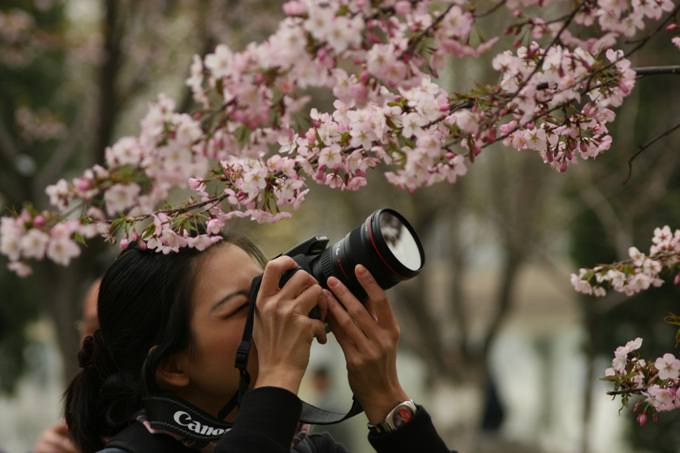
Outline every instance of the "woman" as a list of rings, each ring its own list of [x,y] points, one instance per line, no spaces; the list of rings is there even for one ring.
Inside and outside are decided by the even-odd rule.
[[[113,438],[104,452],[141,451],[288,452],[342,453],[346,450],[326,435],[305,436],[305,427],[298,423],[302,404],[296,395],[308,364],[312,341],[326,342],[325,320],[343,350],[347,363],[349,385],[366,413],[371,431],[368,438],[378,452],[449,452],[437,434],[424,408],[413,406],[401,386],[396,372],[396,354],[399,329],[385,294],[363,266],[357,266],[356,275],[369,296],[364,306],[336,278],[329,278],[327,291],[307,272],[297,272],[280,288],[281,274],[298,266],[291,257],[283,256],[267,263],[261,252],[246,237],[231,234],[203,252],[188,248],[166,255],[132,246],[123,252],[103,276],[99,296],[100,330],[85,340],[78,357],[81,368],[66,391],[65,417],[77,448],[83,453],[100,451]],[[247,367],[253,382],[237,408],[226,414],[220,414],[239,390],[239,372],[233,366],[249,308],[251,281],[264,271],[256,302],[253,344]],[[155,403],[171,404],[166,419]],[[314,307],[320,307],[322,320],[307,316]]]

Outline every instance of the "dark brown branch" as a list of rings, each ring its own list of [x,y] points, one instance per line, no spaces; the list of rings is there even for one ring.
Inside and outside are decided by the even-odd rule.
[[[628,176],[623,183],[624,186],[631,179],[632,175],[632,163],[634,159],[638,157],[641,153],[652,145],[659,140],[669,135],[676,130],[680,128],[680,124],[677,124],[663,133],[653,139],[640,147],[631,157],[628,162],[628,167],[629,171]]]
[[[642,76],[656,75],[671,74],[676,75],[680,75],[680,65],[676,65],[674,66],[657,66],[637,68],[633,68],[637,75]]]
[[[643,388],[636,388],[626,389],[615,391],[608,391],[607,394],[612,396],[626,394],[640,394],[643,392],[649,390],[645,387]]]

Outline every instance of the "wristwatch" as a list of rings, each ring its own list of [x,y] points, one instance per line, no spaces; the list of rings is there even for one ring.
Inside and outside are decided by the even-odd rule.
[[[394,431],[408,422],[413,418],[417,410],[415,403],[411,400],[407,400],[399,403],[395,408],[391,410],[385,419],[381,423],[374,425],[368,424],[368,427],[371,433],[380,434]]]

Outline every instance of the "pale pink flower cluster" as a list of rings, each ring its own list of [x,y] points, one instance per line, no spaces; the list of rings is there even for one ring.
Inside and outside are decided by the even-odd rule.
[[[649,18],[656,20],[660,19],[663,13],[672,11],[675,6],[672,0],[634,0],[630,2],[617,0],[597,0],[598,8],[594,15],[603,31],[609,31],[629,37],[634,36],[637,31],[644,28],[644,19]]]
[[[54,262],[65,266],[69,264],[72,259],[80,255],[80,248],[75,239],[76,236],[88,239],[104,234],[108,231],[108,224],[93,222],[87,224],[75,219],[64,220],[49,228],[47,218],[48,214],[36,214],[24,209],[17,217],[0,217],[0,252],[9,258],[8,268],[20,276],[30,275],[32,271],[25,261],[27,259],[32,259],[40,261],[46,258]]]
[[[651,414],[655,420],[657,412],[670,411],[680,408],[680,396],[678,392],[680,385],[680,360],[671,353],[667,353],[653,361],[646,361],[638,357],[637,351],[642,345],[642,340],[639,336],[636,340],[629,341],[626,345],[617,348],[611,367],[605,370],[605,376],[604,380],[612,382],[621,395],[624,407],[628,405],[628,401],[631,395],[640,394],[646,398],[635,405],[635,411],[639,413],[638,422],[643,425]]]
[[[0,12],[0,61],[10,67],[25,67],[33,61],[34,57],[34,52],[27,52],[26,48],[34,49],[42,47],[38,35],[34,17],[30,14],[19,8],[3,8]]]
[[[545,51],[535,42],[528,47],[519,48],[515,56],[509,50],[497,55],[491,65],[502,74],[501,88],[516,95],[507,104],[515,119],[501,126],[500,130],[504,137],[503,144],[519,150],[527,149],[537,151],[544,161],[560,171],[565,171],[570,164],[577,163],[579,155],[584,160],[595,157],[610,148],[612,140],[606,125],[616,119],[611,107],[619,107],[626,96],[630,94],[635,82],[635,73],[621,53],[609,49],[606,54],[609,64],[617,69],[614,77],[596,77],[595,68],[602,65],[591,52],[578,47],[572,51],[560,46],[553,46]],[[587,95],[590,100],[581,106],[582,95]],[[557,116],[554,112],[569,111],[562,116]]]
[[[615,351],[615,356],[612,362],[612,367],[605,370],[605,376],[614,376],[617,374],[628,374],[629,355],[641,348],[643,342],[642,338],[639,337],[634,340],[629,341],[625,346],[618,347]],[[633,379],[638,384],[637,387],[639,387],[643,384],[644,376],[640,374],[636,374]],[[639,359],[633,357],[632,361],[644,366],[644,362],[639,362]]]
[[[659,20],[664,13],[671,12],[675,7],[672,0],[635,0],[631,1],[611,0],[599,0],[595,2],[578,2],[574,23],[586,27],[597,27],[601,30],[597,36],[593,36],[583,39],[572,34],[571,29],[563,27],[563,21],[547,21],[539,17],[531,18],[531,33],[534,38],[550,35],[554,38],[558,36],[562,43],[574,47],[580,47],[591,52],[596,53],[608,48],[613,47],[621,36],[629,38],[633,36],[640,30],[644,29],[646,20]],[[513,0],[504,2],[508,8],[514,10],[521,17],[525,17],[524,7],[538,3],[546,7],[551,1],[525,0]]]
[[[187,230],[183,230],[182,233],[178,233],[172,226],[173,222],[173,218],[165,213],[160,212],[152,215],[153,223],[153,232],[149,237],[145,243],[141,243],[142,247],[146,247],[156,250],[161,253],[166,254],[173,252],[177,252],[180,248],[187,247],[191,247],[200,250],[204,250],[211,245],[221,240],[220,236],[214,236],[207,234],[190,235]],[[134,234],[132,239],[137,240]]]
[[[278,222],[300,206],[309,190],[309,181],[343,190],[357,190],[365,185],[367,172],[381,164],[389,181],[407,191],[442,182],[454,183],[468,171],[468,166],[485,147],[502,137],[507,146],[538,151],[544,160],[560,170],[580,159],[594,158],[612,144],[606,125],[615,118],[611,108],[618,106],[634,86],[634,73],[621,53],[611,49],[619,35],[644,26],[636,17],[658,19],[668,8],[668,0],[650,0],[634,3],[608,1],[576,15],[579,26],[605,28],[598,44],[570,35],[562,20],[522,19],[522,11],[514,11],[519,28],[528,27],[534,40],[529,46],[495,56],[492,66],[502,73],[501,90],[489,86],[470,94],[446,93],[434,80],[449,58],[477,57],[498,42],[498,38],[481,39],[474,6],[460,0],[432,1],[290,0],[283,5],[286,17],[268,39],[238,52],[221,43],[205,57],[194,56],[186,82],[200,108],[194,115],[175,112],[175,101],[163,94],[147,108],[139,136],[123,137],[106,149],[106,166],[95,165],[71,181],[61,180],[46,189],[51,203],[64,214],[80,214],[79,224],[53,236],[91,238],[87,225],[109,226],[103,236],[126,247],[132,240],[166,253],[184,246],[202,248],[234,216],[265,222]],[[35,256],[44,236],[34,232],[25,240],[34,247],[12,245],[4,236],[23,237],[34,226],[32,214],[23,214],[3,226],[3,248],[14,269]],[[327,112],[307,107],[311,87],[324,88],[334,95],[333,109]],[[188,187],[194,193],[180,206],[166,205],[171,189]],[[52,214],[39,230],[52,238],[51,230],[67,216]],[[541,38],[560,33],[560,45],[541,45]],[[507,2],[509,8],[523,8],[536,0]],[[71,248],[64,247],[56,261],[65,262]],[[566,117],[555,115],[558,108],[570,111]]]
[[[38,111],[34,111],[24,105],[15,111],[15,123],[19,133],[26,142],[39,141],[45,141],[55,139],[61,139],[65,138],[67,131],[65,124],[49,111],[42,109]]]
[[[571,283],[578,292],[600,296],[605,296],[607,286],[616,291],[631,295],[652,287],[660,287],[663,283],[660,274],[666,269],[676,272],[676,268],[680,261],[680,230],[672,232],[669,226],[654,229],[653,243],[648,256],[641,252],[635,247],[629,247],[629,253],[630,259],[620,263],[588,269],[581,268],[578,275],[571,274]]]
[[[620,395],[625,407],[631,394],[642,394],[646,399],[636,404],[635,411],[640,413],[637,418],[639,424],[645,424],[650,415],[656,420],[658,412],[674,410],[680,408],[680,397],[678,393],[680,386],[680,360],[671,353],[667,353],[653,361],[646,361],[635,356],[628,357],[640,348],[643,341],[639,338],[617,349],[611,367],[605,371],[605,380],[613,382]],[[629,248],[630,260],[606,266],[599,266],[593,269],[580,269],[579,274],[571,276],[573,286],[581,293],[602,296],[606,294],[605,286],[610,287],[616,291],[631,295],[653,286],[657,287],[662,285],[663,281],[660,277],[662,271],[667,270],[677,274],[677,269],[680,262],[680,230],[672,231],[669,226],[655,229],[649,255],[644,254],[634,247]],[[665,321],[674,325],[680,325],[680,318],[670,314]],[[680,279],[676,274],[675,283],[679,283]]]

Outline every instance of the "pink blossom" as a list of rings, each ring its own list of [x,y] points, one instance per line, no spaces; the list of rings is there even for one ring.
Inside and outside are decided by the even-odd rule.
[[[674,7],[672,0],[633,0],[632,3],[633,10],[647,17],[657,20],[661,18],[663,13],[672,11]]]
[[[207,233],[210,234],[215,235],[219,233],[225,225],[225,223],[224,219],[218,218],[212,218],[207,221],[206,228]]]
[[[47,186],[48,187],[44,190],[49,197],[50,204],[56,207],[61,210],[66,209],[67,204],[69,199],[69,189],[67,181],[64,179],[60,179],[56,184]]]
[[[21,249],[22,255],[26,258],[34,258],[40,260],[44,258],[47,245],[50,239],[48,234],[35,228],[31,228],[26,234],[21,237]]]
[[[680,360],[676,359],[674,355],[670,353],[666,353],[661,357],[657,358],[655,362],[655,366],[659,373],[659,379],[665,380],[668,379],[672,379],[674,380],[678,378],[680,374]]]
[[[15,218],[4,216],[0,218],[0,252],[6,256],[12,261],[16,261],[20,259],[21,253],[21,248],[20,243],[21,239],[25,233],[25,229],[21,218]]]
[[[335,12],[329,3],[329,5],[322,6],[318,4],[313,5],[308,5],[311,7],[308,11],[308,19],[305,21],[304,28],[311,33],[311,35],[317,39],[322,40],[326,37],[327,30],[332,29],[332,23],[335,18]]]
[[[322,149],[319,155],[319,165],[327,167],[331,169],[337,169],[342,161],[341,148],[339,144],[333,144],[330,146],[328,146]]]
[[[205,58],[205,66],[211,73],[212,77],[217,79],[225,77],[229,75],[233,58],[233,53],[226,44],[219,44],[216,48],[214,53],[208,54]]]
[[[116,184],[104,193],[104,200],[106,204],[107,214],[113,215],[119,212],[123,212],[134,205],[137,201],[138,195],[142,188],[136,183],[131,183],[127,184]]]
[[[283,10],[286,15],[291,16],[300,16],[306,11],[306,7],[303,1],[294,0],[290,0],[283,4]]]
[[[48,258],[57,263],[65,266],[69,264],[72,258],[74,258],[80,255],[80,249],[76,243],[71,238],[73,231],[65,224],[57,224],[52,229],[50,233],[51,238],[47,246],[46,254]]]
[[[361,35],[364,23],[359,16],[353,18],[345,17],[335,17],[331,22],[330,27],[326,30],[325,35],[327,41],[329,45],[335,52],[340,53],[344,52],[348,48],[357,48],[361,42]]]
[[[121,137],[112,147],[108,147],[105,152],[106,160],[109,167],[115,167],[125,165],[139,165],[142,159],[143,151],[138,139],[135,137]]]
[[[468,36],[471,30],[474,19],[471,13],[462,11],[464,10],[458,5],[451,7],[444,18],[441,22],[441,26],[438,32],[441,36],[463,40]]]
[[[470,110],[465,109],[459,111],[454,114],[455,119],[455,123],[459,126],[462,131],[469,134],[476,134],[480,129],[480,121],[484,118],[481,118]]]
[[[32,269],[26,262],[22,261],[10,261],[7,266],[8,269],[13,272],[19,277],[27,277],[33,273]]]
[[[395,5],[395,10],[397,14],[403,17],[407,16],[411,11],[412,10],[411,3],[407,1],[401,0],[402,1],[397,1]]]
[[[680,36],[676,36],[671,39],[671,41],[674,45],[680,49]]]
[[[675,409],[675,401],[674,403],[675,394],[668,388],[663,388],[656,384],[654,384],[647,389],[646,393],[648,400],[657,411],[669,411]]]
[[[240,189],[247,195],[250,200],[258,196],[260,192],[265,188],[267,183],[266,181],[267,171],[266,167],[255,161],[251,161],[244,169],[243,177],[240,184]]]
[[[203,235],[199,235],[188,239],[188,246],[195,248],[202,251],[206,249],[213,244],[220,241],[221,237],[217,236]]]

